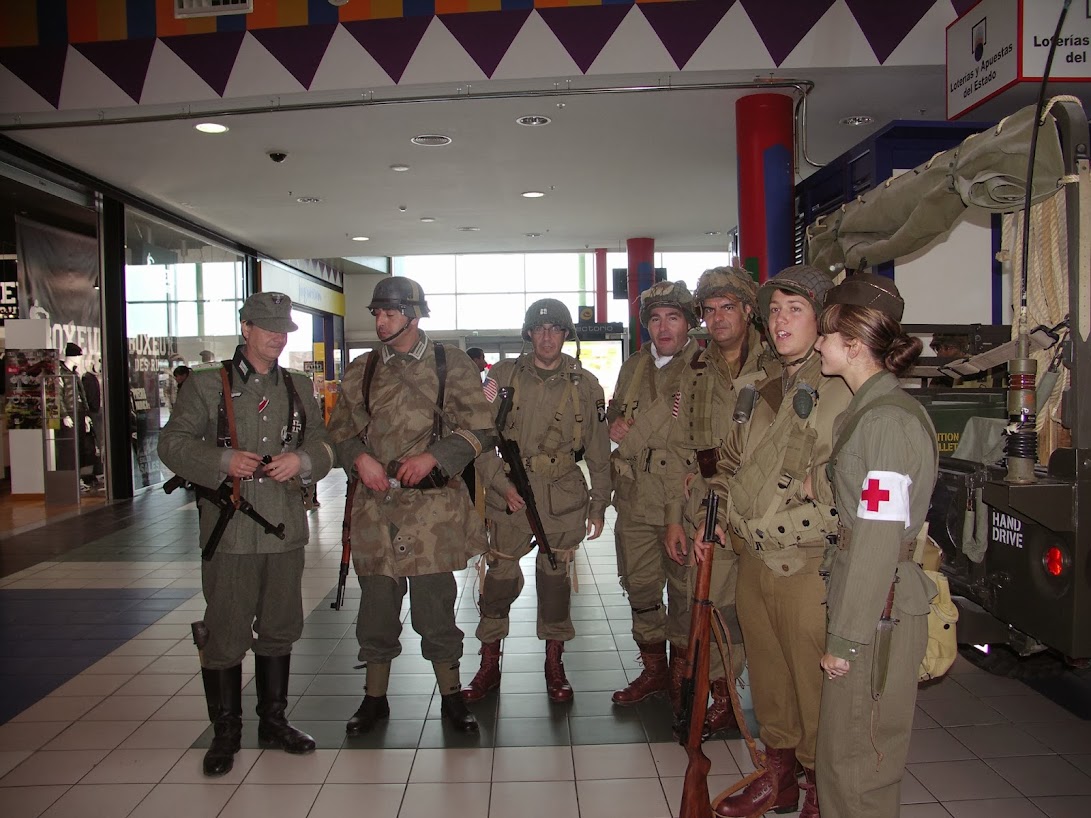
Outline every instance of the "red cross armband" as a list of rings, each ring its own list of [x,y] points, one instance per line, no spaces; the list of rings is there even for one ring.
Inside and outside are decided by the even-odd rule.
[[[910,526],[910,510],[909,491],[912,481],[910,476],[894,472],[873,470],[869,471],[863,482],[857,512],[857,519],[865,519],[902,522],[907,530]]]

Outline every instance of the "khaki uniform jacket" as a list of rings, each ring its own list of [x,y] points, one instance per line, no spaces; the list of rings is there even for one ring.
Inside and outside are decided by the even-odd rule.
[[[696,342],[691,340],[666,364],[657,370],[649,343],[628,359],[621,369],[614,395],[607,412],[607,425],[622,417],[634,421],[625,437],[611,455],[615,492],[614,503],[620,512],[622,502],[626,505],[626,514],[632,521],[657,526],[666,525],[665,510],[670,484],[679,483],[683,476],[667,449],[673,409],[679,391],[681,378],[691,358],[701,352]]]
[[[733,378],[723,357],[712,344],[688,357],[680,382],[677,415],[672,421],[668,436],[668,444],[673,472],[680,472],[681,478],[669,482],[664,515],[666,523],[686,523],[690,526],[703,524],[704,514],[700,507],[707,495],[708,484],[699,471],[696,452],[707,449],[721,450],[735,425],[732,419],[738,393],[745,385],[755,383],[775,371],[779,372],[779,364],[767,350],[760,333],[751,326],[748,330],[746,357],[737,376]],[[689,474],[695,475],[691,480],[687,499],[685,480]]]
[[[247,377],[238,367],[250,368],[238,352],[233,366],[232,391],[239,449],[265,456],[293,450],[299,454],[304,465],[300,476],[309,482],[321,480],[337,463],[328,439],[321,409],[313,396],[313,383],[307,375],[278,367],[266,376],[250,370]],[[218,424],[222,390],[221,363],[196,367],[179,393],[173,412],[159,436],[158,453],[164,464],[183,479],[216,490],[226,478],[224,456],[231,451],[217,445]],[[308,541],[309,531],[298,479],[282,483],[261,477],[240,483],[242,497],[272,524],[285,523],[285,539],[267,533],[246,515],[236,512],[219,543],[218,552],[234,554],[279,553],[303,547]],[[306,419],[302,446],[296,434],[286,443],[283,438],[290,434],[289,401],[284,380],[290,376]],[[201,544],[206,542],[220,515],[217,506],[199,499]]]
[[[832,450],[834,421],[850,403],[852,393],[841,378],[822,376],[820,358],[815,352],[790,379],[778,374],[757,383],[758,395],[750,423],[734,425],[721,454],[716,477],[710,483],[728,502],[720,505],[721,523],[725,522],[725,505],[730,508],[729,526],[736,542],[744,541],[749,550],[779,576],[792,576],[804,567],[809,557],[820,556],[829,536],[836,532],[836,515],[828,483],[818,490],[815,501],[803,496],[803,484],[808,473],[817,486]],[[800,384],[807,384],[818,394],[807,420],[798,417],[793,400]]]
[[[831,463],[832,485],[841,524],[847,532],[848,545],[833,552],[827,605],[829,614],[827,651],[840,658],[853,659],[853,644],[870,644],[897,570],[894,610],[906,615],[926,615],[937,589],[914,561],[897,561],[903,544],[914,541],[925,520],[936,478],[936,460],[933,452],[934,430],[930,424],[926,430],[915,416],[896,406],[879,406],[868,412],[856,426]],[[869,476],[879,485],[884,478],[875,471],[909,476],[909,521],[868,518]],[[884,371],[870,378],[856,393],[842,419],[850,417],[877,398],[900,388],[894,375]],[[892,502],[877,492],[869,507],[883,513]]]
[[[487,390],[509,386],[514,389],[513,404],[504,433],[505,437],[517,441],[524,460],[540,515],[547,533],[557,533],[585,528],[588,520],[602,520],[611,495],[610,447],[603,390],[596,378],[573,357],[562,353],[560,366],[544,381],[533,364],[533,353],[526,353],[518,358],[502,360],[491,368],[486,384]],[[479,478],[486,487],[486,518],[530,533],[525,513],[508,514],[504,498],[510,484],[506,476],[503,462],[495,451],[487,451],[476,460]],[[591,482],[590,494],[574,455],[582,447]],[[494,412],[500,408],[498,399],[493,405]]]
[[[484,447],[493,445],[492,417],[475,364],[459,348],[444,344],[447,364],[443,410],[443,434],[437,442],[431,439],[439,384],[434,345],[422,331],[418,343],[407,354],[399,354],[387,345],[357,358],[347,368],[340,397],[330,419],[330,436],[347,473],[353,475],[355,458],[366,452],[383,464],[430,451],[449,480],[446,487],[426,490],[393,488],[379,494],[358,483],[351,512],[351,536],[354,564],[359,575],[414,576],[463,569],[470,558],[486,550],[484,527],[474,510],[459,473]],[[363,392],[364,370],[371,355],[380,356],[370,387],[370,416],[366,410]]]

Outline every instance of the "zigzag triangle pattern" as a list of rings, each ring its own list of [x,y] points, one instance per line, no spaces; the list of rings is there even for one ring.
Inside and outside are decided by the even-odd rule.
[[[691,2],[679,3],[644,4],[638,6],[680,70],[683,69],[693,55],[734,4],[736,0],[691,0]]]
[[[255,29],[250,32],[293,76],[306,90],[312,82],[336,28],[336,24]]]
[[[245,35],[244,31],[171,36],[161,38],[163,43],[170,49],[220,96],[223,96]]]
[[[858,23],[879,62],[883,63],[906,36],[935,4],[938,0],[900,0],[896,3],[886,4],[878,4],[871,0],[846,0],[846,4]]]
[[[383,69],[394,83],[398,83],[431,21],[431,17],[408,17],[349,22],[342,23],[346,30],[361,44]]]
[[[739,0],[748,15],[777,66],[782,64],[804,37],[834,4],[834,0],[781,0],[775,3],[764,0]]]
[[[550,28],[583,73],[586,73],[625,17],[633,7],[628,5],[564,7],[538,9],[538,13]]]
[[[139,103],[155,43],[155,39],[136,39],[102,42],[76,43],[72,45],[100,70],[135,102]]]
[[[501,11],[472,12],[439,15],[439,18],[462,47],[472,58],[486,76],[491,77],[532,12],[528,9],[509,12]]]

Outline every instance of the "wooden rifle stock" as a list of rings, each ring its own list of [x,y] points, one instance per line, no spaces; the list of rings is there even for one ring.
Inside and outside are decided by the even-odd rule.
[[[342,551],[337,589],[335,599],[331,604],[331,609],[340,610],[343,604],[349,568],[351,563],[351,516],[355,493],[360,480],[354,471],[349,480],[346,492],[346,499],[342,531]]]

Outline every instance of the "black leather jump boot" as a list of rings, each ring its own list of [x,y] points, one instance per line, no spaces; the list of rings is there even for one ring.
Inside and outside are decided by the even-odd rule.
[[[262,747],[275,747],[292,754],[302,754],[312,752],[316,746],[312,737],[290,725],[285,716],[290,668],[290,655],[274,656],[255,655],[256,684],[258,697],[257,712],[259,718],[258,739]]]
[[[202,668],[202,677],[209,717],[214,729],[213,740],[203,759],[203,774],[210,777],[222,776],[232,770],[234,757],[240,748],[242,724],[241,681],[241,665],[225,669],[212,669]]]

